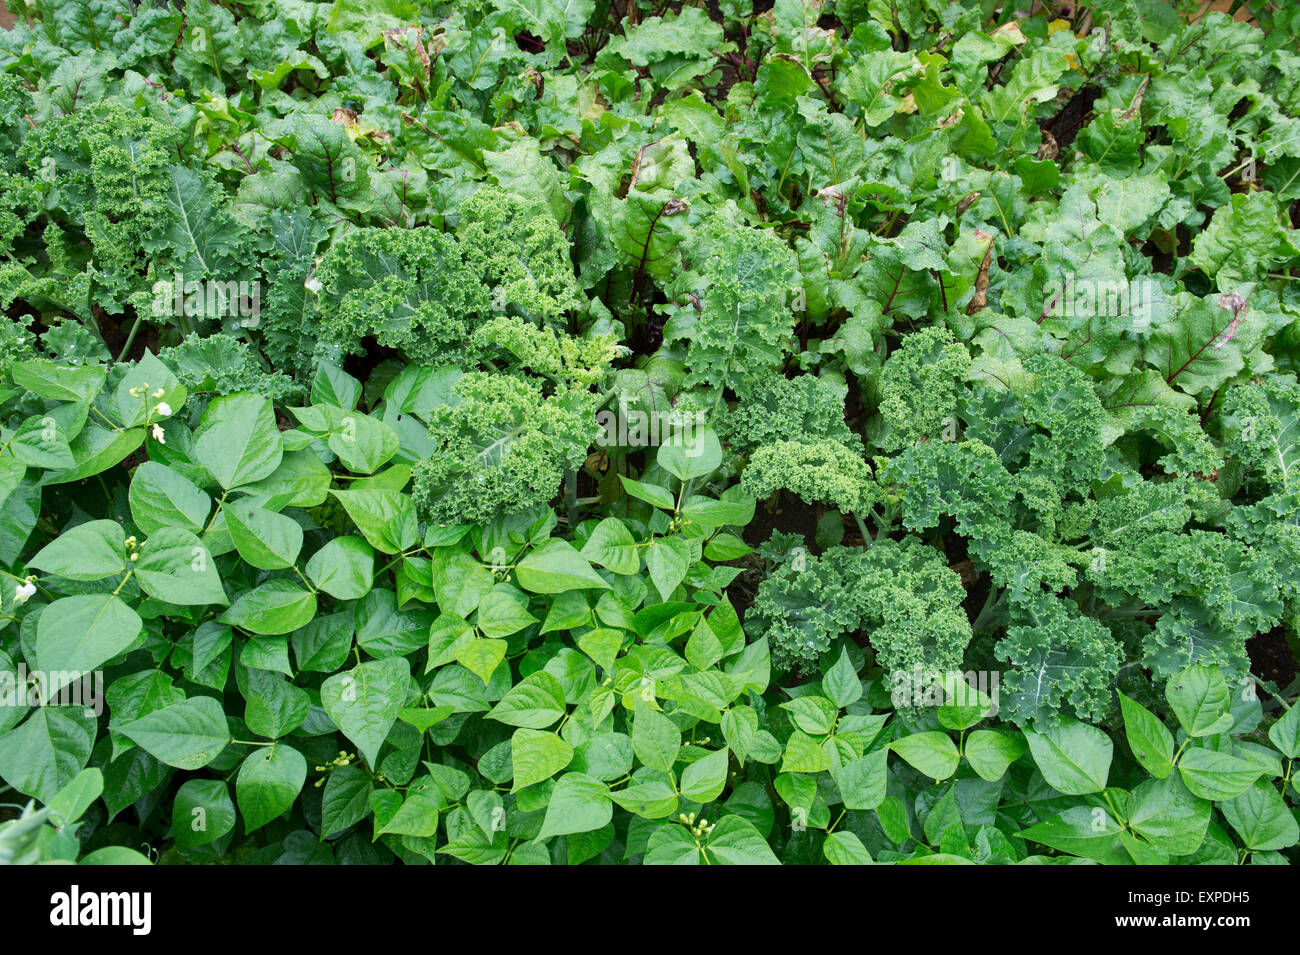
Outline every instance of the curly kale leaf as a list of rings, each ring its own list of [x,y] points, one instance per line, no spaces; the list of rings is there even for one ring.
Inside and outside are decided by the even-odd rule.
[[[798,441],[779,441],[754,451],[742,476],[741,486],[746,495],[761,499],[780,489],[787,489],[806,502],[830,504],[845,512],[863,514],[869,509],[877,493],[873,472],[860,451],[833,441],[810,443]]]
[[[483,188],[461,204],[459,228],[455,236],[426,227],[413,229],[367,228],[350,232],[331,245],[315,274],[322,287],[322,337],[346,353],[361,354],[369,337],[380,345],[401,351],[410,361],[426,364],[464,364],[475,355],[469,339],[496,314],[520,315],[549,328],[559,325],[567,312],[581,304],[564,234],[546,212],[531,215],[520,198],[495,188]]]
[[[1041,430],[1030,442],[1028,460],[1018,473],[1029,472],[1044,476],[1058,490],[1061,497],[1073,492],[1087,497],[1092,481],[1099,475],[1104,462],[1104,445],[1102,436],[1103,408],[1089,380],[1083,373],[1057,357],[1041,354],[1025,359],[1024,368],[1033,376],[1016,389],[1021,420],[1027,425]]]
[[[687,340],[687,387],[704,386],[712,395],[728,388],[743,400],[748,398],[760,382],[776,373],[783,363],[794,324],[793,297],[799,275],[794,253],[771,232],[742,228],[714,218],[692,239],[689,252],[693,270],[673,287],[675,294],[693,296],[699,307],[683,306],[664,328],[665,342]]]
[[[1092,482],[1100,477],[1106,458],[1103,436],[1104,411],[1087,377],[1055,356],[1037,355],[1025,359],[1025,377],[1004,393],[978,388],[959,402],[961,415],[966,423],[963,443],[928,441],[913,446],[891,461],[884,473],[888,479],[904,485],[904,523],[915,530],[937,526],[940,514],[955,518],[958,532],[971,539],[1004,536],[1013,524],[1054,539],[1060,523],[1092,495]]]
[[[111,313],[120,313],[125,302],[135,296],[140,309],[149,298],[145,280],[152,258],[145,246],[145,235],[171,221],[174,214],[170,196],[174,188],[171,169],[181,137],[180,130],[139,114],[111,100],[88,106],[70,115],[55,117],[26,137],[19,155],[32,177],[41,183],[43,209],[65,224],[84,230],[92,251],[95,301]]]
[[[964,593],[959,576],[948,568],[939,552],[910,536],[899,542],[884,538],[865,550],[834,546],[819,557],[809,557],[800,547],[760,584],[758,595],[746,618],[755,633],[767,636],[775,668],[810,672],[838,637],[862,629],[868,634],[879,663],[891,678],[960,671],[963,655],[972,633],[962,606]]]
[[[324,340],[351,355],[365,352],[365,338],[373,338],[380,346],[397,349],[413,362],[431,364],[460,363],[467,355],[467,344],[477,318],[491,313],[490,293],[463,259],[456,239],[429,227],[408,230],[377,228],[357,229],[333,243],[315,273],[322,286],[321,333]]]
[[[1164,405],[1153,405],[1133,410],[1122,417],[1124,431],[1135,436],[1150,435],[1157,439],[1162,449],[1168,447],[1169,451],[1156,458],[1155,464],[1167,474],[1211,476],[1223,465],[1223,454],[1211,442],[1193,409],[1187,409]]]
[[[1244,465],[1248,472],[1276,490],[1292,489],[1300,479],[1300,384],[1290,375],[1273,375],[1258,383],[1247,383],[1230,388],[1225,398],[1221,419],[1226,452]]]
[[[774,668],[784,671],[813,672],[819,659],[839,636],[857,629],[861,615],[849,597],[839,570],[820,559],[800,552],[760,584],[757,595],[745,618],[753,634],[767,636]]]
[[[900,450],[923,438],[939,438],[949,428],[948,440],[955,438],[957,403],[972,361],[964,346],[955,342],[947,328],[931,327],[907,336],[902,345],[886,362],[881,375],[879,410],[885,426],[879,444],[886,451]]]
[[[17,152],[30,127],[22,118],[32,112],[32,101],[20,78],[10,73],[1,73],[0,78],[0,147],[0,171],[13,172],[18,170]]]
[[[245,341],[223,334],[217,334],[205,338],[189,337],[177,346],[161,349],[158,355],[160,361],[175,372],[178,379],[191,395],[200,394],[226,395],[241,391],[267,395],[278,403],[301,399],[305,390],[284,373],[267,371],[260,367],[256,355]]]
[[[854,604],[860,611],[862,623],[880,664],[891,680],[959,671],[966,648],[971,638],[971,625],[961,605],[965,595],[959,575],[948,567],[941,553],[909,535],[899,542],[885,537],[864,550],[839,547],[829,549],[822,559],[837,569]]]
[[[315,252],[326,231],[322,222],[307,209],[295,209],[291,211],[275,210],[269,216],[272,258],[268,270],[270,284],[264,296],[260,325],[263,352],[276,367],[305,380],[310,377],[311,363],[320,333],[315,312],[315,297],[307,285],[314,263]]]
[[[1267,554],[1219,532],[1192,530],[1184,533],[1160,532],[1121,549],[1102,551],[1089,562],[1086,574],[1095,583],[1097,596],[1114,607],[1137,607],[1136,613],[1163,614],[1144,644],[1145,664],[1160,676],[1168,676],[1187,665],[1220,665],[1232,672],[1243,672],[1246,666],[1245,641],[1256,633],[1273,628],[1283,613],[1281,579]]]
[[[994,390],[977,385],[960,403],[959,415],[964,425],[962,436],[968,440],[979,441],[994,450],[1003,466],[1009,471],[1018,470],[1026,459],[1035,430],[1021,421],[1018,412],[1018,398],[1009,390]]]
[[[1276,582],[1290,612],[1294,613],[1300,598],[1300,490],[1291,490],[1266,498],[1253,505],[1236,507],[1228,514],[1225,524],[1230,533],[1253,550],[1268,557],[1274,569]]]
[[[1053,723],[1062,713],[1098,723],[1110,713],[1113,687],[1121,661],[1121,648],[1105,626],[1084,614],[1071,601],[1040,592],[1011,604],[1008,630],[993,650],[997,659],[1011,666],[1002,676],[998,697],[999,716],[1019,725]]]
[[[1005,533],[997,533],[971,541],[970,554],[981,565],[988,568],[993,584],[1006,589],[1009,598],[1013,601],[1041,593],[1044,586],[1049,592],[1056,593],[1077,583],[1078,575],[1070,560],[1078,555],[1071,549],[1051,542],[1036,534],[1018,529]]]
[[[1094,523],[1090,538],[1095,547],[1106,549],[1124,549],[1136,546],[1154,533],[1182,531],[1194,515],[1188,501],[1190,484],[1184,480],[1161,482],[1136,480],[1120,492],[1101,497],[1097,502]]]
[[[581,301],[570,257],[567,237],[550,214],[527,203],[519,197],[495,187],[482,188],[462,203],[459,210],[460,219],[456,233],[466,265],[492,292],[494,311],[517,310],[520,314],[548,324],[558,322],[569,310],[579,307]]]
[[[725,417],[720,435],[739,451],[745,452],[781,441],[801,441],[807,443],[831,441],[854,447],[858,442],[843,420],[846,385],[812,375],[799,375],[792,379],[775,376],[756,384],[748,400],[742,402]]]
[[[0,75],[0,255],[9,256],[12,245],[40,209],[40,189],[38,181],[26,175],[19,157],[20,148],[29,128],[23,117],[32,111],[31,97],[23,87],[18,77],[6,73]]]
[[[12,363],[37,358],[35,335],[30,330],[30,318],[20,316],[16,319],[0,315],[0,381],[8,381],[8,369]],[[3,269],[0,267],[0,284],[3,284]]]
[[[170,184],[166,197],[169,213],[163,222],[144,236],[143,243],[146,250],[158,257],[165,255],[170,262],[170,275],[165,270],[160,278],[167,286],[177,282],[187,283],[212,278],[209,287],[214,293],[215,314],[199,313],[198,318],[230,318],[240,313],[236,280],[250,281],[251,268],[240,263],[250,258],[251,233],[231,216],[226,206],[223,190],[207,176],[183,166],[172,165],[169,169]],[[155,309],[155,317],[172,315],[169,309]],[[257,321],[250,316],[245,319],[250,326]],[[170,289],[162,294],[170,297]]]
[[[447,377],[455,381],[442,395],[444,401],[423,411],[434,451],[414,466],[412,495],[422,518],[437,524],[485,523],[550,501],[558,491],[565,469],[580,465],[596,436],[595,398],[590,393],[565,388],[547,398],[539,382],[505,374],[450,372]]]
[[[985,536],[1009,524],[1011,514],[1012,482],[995,451],[979,441],[948,442],[929,441],[914,445],[888,462],[881,472],[882,482],[898,485],[901,489],[903,522],[910,530],[926,530],[938,526],[943,516],[953,517],[959,534],[968,537]]]
[[[594,335],[581,339],[549,328],[539,328],[520,318],[500,316],[488,321],[472,334],[469,349],[474,361],[501,370],[525,372],[544,377],[557,384],[565,384],[584,389],[602,384],[609,375],[611,363],[620,351],[612,335]]]

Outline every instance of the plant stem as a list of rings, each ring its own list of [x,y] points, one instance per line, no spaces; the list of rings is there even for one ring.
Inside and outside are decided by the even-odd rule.
[[[572,469],[565,469],[565,501],[570,529],[576,527],[578,523],[577,473]]]
[[[137,310],[136,318],[132,325],[124,345],[117,358],[118,363],[122,363],[131,348],[142,321],[142,314]]]
[[[973,631],[980,632],[988,628],[996,616],[997,602],[1000,592],[990,581],[990,589],[987,597],[972,626]]]

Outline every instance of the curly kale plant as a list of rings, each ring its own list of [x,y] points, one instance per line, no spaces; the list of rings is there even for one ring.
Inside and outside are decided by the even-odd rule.
[[[602,399],[599,392],[617,348],[608,335],[580,339],[532,324],[523,319],[503,316],[488,321],[470,337],[464,369],[408,367],[386,390],[383,419],[399,432],[410,435],[422,452],[415,466],[413,495],[422,517],[438,524],[459,523],[466,517],[485,522],[548,502],[555,496],[566,471],[581,465],[599,430],[595,413]]]
[[[688,252],[692,261],[691,272],[681,274],[672,291],[690,300],[690,304],[678,307],[664,329],[665,342],[687,340],[685,386],[698,387],[712,400],[726,389],[747,399],[757,386],[780,369],[794,324],[793,304],[797,273],[795,256],[770,233],[742,228],[719,217],[709,222],[692,240]]]
[[[111,101],[91,104],[72,114],[54,117],[24,137],[18,156],[25,181],[10,176],[11,183],[30,205],[16,214],[29,221],[41,213],[49,219],[45,235],[61,248],[66,232],[83,234],[89,246],[90,262],[83,272],[81,262],[59,260],[57,253],[41,264],[20,241],[10,254],[31,271],[28,287],[22,294],[42,305],[88,321],[92,302],[111,313],[120,313],[128,300],[141,312],[148,311],[148,280],[155,257],[148,247],[150,233],[172,221],[173,166],[181,139],[180,130]]]
[[[597,433],[593,400],[584,393],[563,393],[547,398],[539,382],[508,375],[452,372],[443,383],[445,401],[416,410],[428,425],[433,451],[414,467],[413,499],[422,518],[436,524],[487,522],[549,501],[557,494],[565,469],[580,465]]]
[[[490,293],[464,261],[456,238],[429,227],[407,230],[369,228],[350,232],[332,245],[314,274],[321,287],[321,340],[346,354],[363,354],[368,338],[383,347],[399,350],[411,361],[423,363],[456,363],[466,356],[466,346],[477,319],[491,313]]]
[[[192,395],[205,393],[223,395],[244,391],[266,394],[279,402],[288,403],[301,397],[303,388],[289,376],[277,371],[268,371],[260,367],[256,354],[247,342],[221,333],[203,338],[191,336],[178,345],[160,350],[158,358],[175,371],[178,379]]]
[[[809,442],[830,440],[852,447],[861,445],[844,421],[845,385],[822,377],[804,374],[791,378],[775,376],[757,382],[747,399],[721,418],[721,433],[737,451],[747,452],[783,440]]]
[[[570,256],[568,238],[554,218],[546,210],[538,210],[523,199],[504,190],[490,187],[480,189],[459,206],[456,234],[465,264],[491,292],[493,312],[509,311],[548,325],[560,322],[567,312],[578,307],[581,302]]]
[[[798,671],[811,671],[836,638],[854,631],[859,627],[861,614],[836,568],[821,558],[811,557],[800,547],[789,561],[764,579],[745,620],[753,632],[767,638],[775,667]]]
[[[925,676],[959,671],[972,631],[961,605],[964,594],[959,577],[946,566],[939,552],[910,535],[899,542],[884,538],[868,549],[832,547],[819,557],[810,557],[800,548],[761,584],[749,618],[757,631],[768,638],[775,666],[809,672],[838,637],[861,630],[870,640],[880,664],[895,683],[920,682]]]
[[[832,504],[843,512],[861,515],[866,513],[874,499],[875,489],[874,473],[859,451],[850,445],[828,440],[819,443],[785,440],[761,447],[752,454],[742,478],[742,487],[746,493],[763,499],[779,489],[786,489],[806,501]]]
[[[485,187],[461,204],[459,225],[454,235],[428,227],[406,230],[372,227],[349,232],[331,246],[314,274],[321,287],[320,317],[323,342],[347,354],[363,354],[368,340],[399,352],[413,362],[425,364],[458,364],[470,357],[470,336],[496,314],[520,315],[546,327],[556,326],[580,301],[568,251],[568,239],[548,213],[530,214],[522,200],[501,190]]]

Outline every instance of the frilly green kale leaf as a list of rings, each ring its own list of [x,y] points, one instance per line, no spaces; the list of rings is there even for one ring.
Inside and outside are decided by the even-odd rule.
[[[1200,529],[1183,533],[1157,532],[1130,546],[1098,554],[1087,566],[1086,575],[1096,586],[1096,593],[1112,606],[1132,605],[1133,600],[1153,614],[1163,613],[1145,646],[1146,662],[1161,676],[1169,676],[1185,665],[1220,665],[1230,673],[1242,673],[1248,664],[1244,641],[1259,632],[1273,628],[1284,610],[1276,574],[1267,555],[1221,533]]]
[[[757,449],[752,455],[742,476],[741,486],[745,494],[762,500],[781,488],[788,490],[806,502],[832,504],[841,511],[862,514],[869,509],[877,494],[874,473],[860,451],[848,445],[829,440],[813,443],[783,440]]]
[[[289,403],[303,397],[303,387],[282,372],[268,371],[259,366],[256,354],[245,341],[223,334],[205,337],[191,336],[177,346],[161,349],[157,358],[172,370],[191,395],[207,393],[221,395],[244,391],[267,395],[277,402]]]
[[[998,701],[1000,716],[1021,726],[1052,724],[1061,713],[1072,714],[1085,721],[1101,722],[1112,710],[1112,689],[1121,661],[1121,648],[1105,625],[1081,613],[1071,601],[1040,592],[1012,604],[1008,629],[993,651],[997,659],[1012,667],[1002,675]]]
[[[428,364],[462,364],[473,359],[472,336],[495,315],[515,314],[547,327],[562,327],[564,316],[581,303],[568,253],[567,237],[546,212],[530,215],[521,199],[491,186],[478,191],[459,206],[460,222],[455,236],[427,227],[406,230],[372,227],[350,232],[331,245],[314,274],[320,284],[323,340],[349,354],[361,354],[368,339],[401,352],[412,362]]]
[[[433,452],[414,466],[412,495],[422,519],[439,524],[486,523],[550,501],[558,492],[565,469],[580,465],[596,436],[595,397],[587,392],[566,388],[546,397],[540,382],[509,375],[468,372],[455,378],[444,402],[422,413],[433,443]]]
[[[270,284],[263,294],[260,330],[263,351],[277,368],[305,380],[310,377],[310,364],[320,334],[315,311],[315,295],[307,285],[314,265],[316,250],[326,231],[320,220],[307,209],[295,209],[291,211],[273,210],[268,217],[271,246]]]
[[[938,551],[909,536],[899,542],[884,538],[865,550],[834,546],[817,558],[797,546],[762,584],[746,619],[755,634],[767,636],[776,668],[808,671],[838,637],[861,629],[869,639],[890,682],[961,670],[962,656],[971,636],[970,624],[962,608],[964,593],[959,576],[947,567]]]
[[[884,537],[865,550],[832,547],[822,558],[838,571],[862,617],[862,627],[890,681],[901,679],[900,674],[914,675],[944,674],[960,670],[965,649],[971,638],[971,625],[962,606],[965,593],[959,575],[949,568],[941,553],[910,534],[898,542]]]
[[[381,346],[399,350],[415,363],[455,363],[467,357],[467,345],[477,318],[491,314],[491,294],[464,260],[458,242],[452,237],[427,226],[410,230],[371,228],[356,230],[332,244],[314,274],[321,285],[321,337],[347,354],[362,354],[368,337]]]
[[[879,409],[885,429],[879,443],[886,452],[900,450],[924,438],[941,438],[946,428],[953,429],[947,440],[955,439],[957,403],[970,368],[970,357],[965,347],[955,342],[948,329],[936,327],[922,330],[906,338],[885,364],[881,375]]]
[[[171,221],[174,213],[170,197],[174,189],[171,171],[181,139],[179,130],[110,100],[91,104],[70,115],[55,117],[27,136],[19,154],[31,177],[41,184],[41,210],[84,232],[92,250],[93,299],[110,313],[120,313],[124,303],[134,297],[140,310],[148,300],[146,276],[153,270],[145,242],[147,234]]]
[[[692,271],[673,287],[676,294],[693,296],[692,304],[679,307],[664,331],[665,342],[688,341],[686,387],[704,387],[711,396],[727,389],[747,399],[759,383],[775,374],[782,364],[794,324],[793,298],[798,275],[794,253],[770,233],[740,228],[719,218],[712,220],[693,237],[688,251]]]
[[[836,568],[819,558],[809,556],[799,547],[793,557],[760,584],[758,593],[746,616],[746,623],[754,637],[767,636],[774,667],[780,670],[811,671],[836,638],[857,629],[862,614],[846,590],[846,582]]]
[[[486,186],[461,204],[456,234],[466,266],[492,291],[494,312],[509,309],[537,321],[552,324],[559,322],[569,310],[577,308],[581,302],[570,257],[567,237],[550,214],[501,189]]]
[[[1250,476],[1258,478],[1277,491],[1291,489],[1300,477],[1300,387],[1293,376],[1274,375],[1258,383],[1248,383],[1231,387],[1225,399],[1220,421],[1225,440],[1225,451],[1244,466]]]
[[[901,494],[903,523],[908,529],[918,531],[938,527],[942,517],[952,518],[959,533],[969,537],[983,536],[991,528],[1000,528],[1009,525],[1013,492],[1011,479],[995,452],[981,441],[958,442],[930,441],[914,445],[887,463],[881,471],[882,483],[897,485]]]
[[[726,415],[720,435],[739,451],[745,452],[781,441],[801,441],[807,443],[834,441],[853,448],[861,445],[844,422],[845,386],[822,377],[804,374],[791,379],[775,376],[757,383],[748,400],[740,403]]]

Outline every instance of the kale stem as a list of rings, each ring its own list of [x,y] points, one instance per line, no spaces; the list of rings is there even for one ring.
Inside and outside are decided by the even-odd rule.
[[[870,533],[868,528],[863,518],[854,511],[853,517],[864,540],[864,544],[869,547],[874,542],[874,538]]]
[[[578,523],[577,472],[572,469],[565,469],[565,498],[568,520],[570,528],[576,528]]]
[[[972,632],[981,632],[988,628],[996,617],[997,601],[1000,594],[998,588],[990,582],[990,589],[985,601],[972,625]]]
[[[141,312],[137,311],[136,317],[122,349],[117,358],[117,362],[120,363],[124,361],[131,348],[142,321],[142,317]]]

